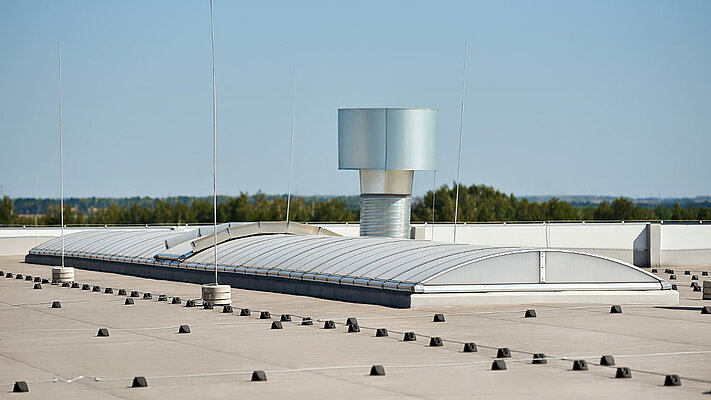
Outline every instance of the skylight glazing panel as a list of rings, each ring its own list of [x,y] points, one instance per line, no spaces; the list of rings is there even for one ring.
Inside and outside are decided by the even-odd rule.
[[[508,248],[498,248],[496,249],[479,249],[465,250],[460,252],[433,258],[419,265],[415,268],[409,269],[392,275],[389,279],[418,282],[421,282],[441,272],[462,264],[474,262],[488,256],[508,253],[514,249]]]

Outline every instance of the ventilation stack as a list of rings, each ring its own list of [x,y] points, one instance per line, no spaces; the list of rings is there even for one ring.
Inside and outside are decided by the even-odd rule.
[[[366,109],[339,109],[338,128],[339,170],[359,170],[361,194],[360,201],[360,235],[409,239],[413,176],[416,170],[435,170],[436,122],[437,110],[422,108],[368,108]]]

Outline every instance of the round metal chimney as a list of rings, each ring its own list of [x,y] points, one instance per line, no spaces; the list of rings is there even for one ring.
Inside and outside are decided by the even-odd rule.
[[[414,170],[435,170],[436,118],[437,110],[418,108],[360,108],[358,109],[339,109],[338,128],[339,169],[359,169],[361,194],[360,207],[360,235],[405,238],[409,238],[412,189]]]

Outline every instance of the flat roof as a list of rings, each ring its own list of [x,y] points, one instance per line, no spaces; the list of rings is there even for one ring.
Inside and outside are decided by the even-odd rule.
[[[185,306],[185,300],[200,298],[200,285],[74,269],[77,283],[101,286],[102,292],[43,285],[41,290],[33,290],[33,281],[0,278],[0,388],[9,393],[15,381],[27,381],[30,391],[26,398],[81,399],[114,398],[318,398],[336,396],[343,398],[410,398],[427,399],[484,397],[509,398],[695,398],[711,389],[711,315],[701,315],[700,306],[711,304],[689,288],[691,276],[677,269],[675,282],[681,294],[679,306],[667,307],[622,304],[623,314],[610,314],[610,306],[583,304],[559,306],[547,304],[523,304],[508,306],[461,306],[400,309],[249,290],[232,289],[233,308],[250,308],[250,317]],[[49,278],[52,267],[23,263],[20,256],[0,257],[0,271]],[[116,295],[119,288],[152,293],[152,299],[136,298],[135,305],[124,306],[125,296]],[[499,347],[512,351],[505,371],[491,371]],[[680,375],[682,387],[663,387],[666,374]],[[347,317],[357,317],[361,332],[348,333],[345,324]],[[269,327],[282,314],[291,314],[293,322],[284,322],[281,331]],[[632,379],[614,379],[617,367],[630,367]],[[181,306],[159,301],[158,294],[182,297]],[[615,356],[616,367],[598,366],[602,354]],[[253,370],[265,370],[267,382],[249,382]],[[146,376],[148,388],[130,388],[134,376]],[[586,359],[589,371],[572,371],[573,360]],[[536,365],[530,363],[534,353],[545,353],[548,364]],[[383,365],[386,376],[369,376],[371,365]],[[462,352],[464,342],[476,342],[477,353]],[[443,347],[429,347],[430,337],[441,337]],[[403,342],[404,332],[415,332],[417,341]],[[374,328],[387,328],[389,337],[376,337]],[[177,334],[180,324],[190,325],[191,334]],[[306,315],[316,320],[310,327],[299,324]],[[446,322],[433,322],[434,313],[444,313]],[[326,320],[334,320],[337,329],[322,329]],[[98,328],[108,328],[110,337],[97,337]],[[536,309],[536,318],[524,318],[526,309]],[[272,319],[259,319],[259,311],[270,311]],[[61,301],[62,309],[50,309],[51,301]],[[107,286],[115,289],[113,294],[102,293]],[[701,270],[690,271],[702,279]]]

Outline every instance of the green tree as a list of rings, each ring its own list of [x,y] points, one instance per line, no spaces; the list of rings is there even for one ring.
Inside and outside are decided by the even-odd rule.
[[[5,195],[2,200],[0,204],[0,224],[12,224],[13,218],[14,204],[12,200],[9,196]]]

